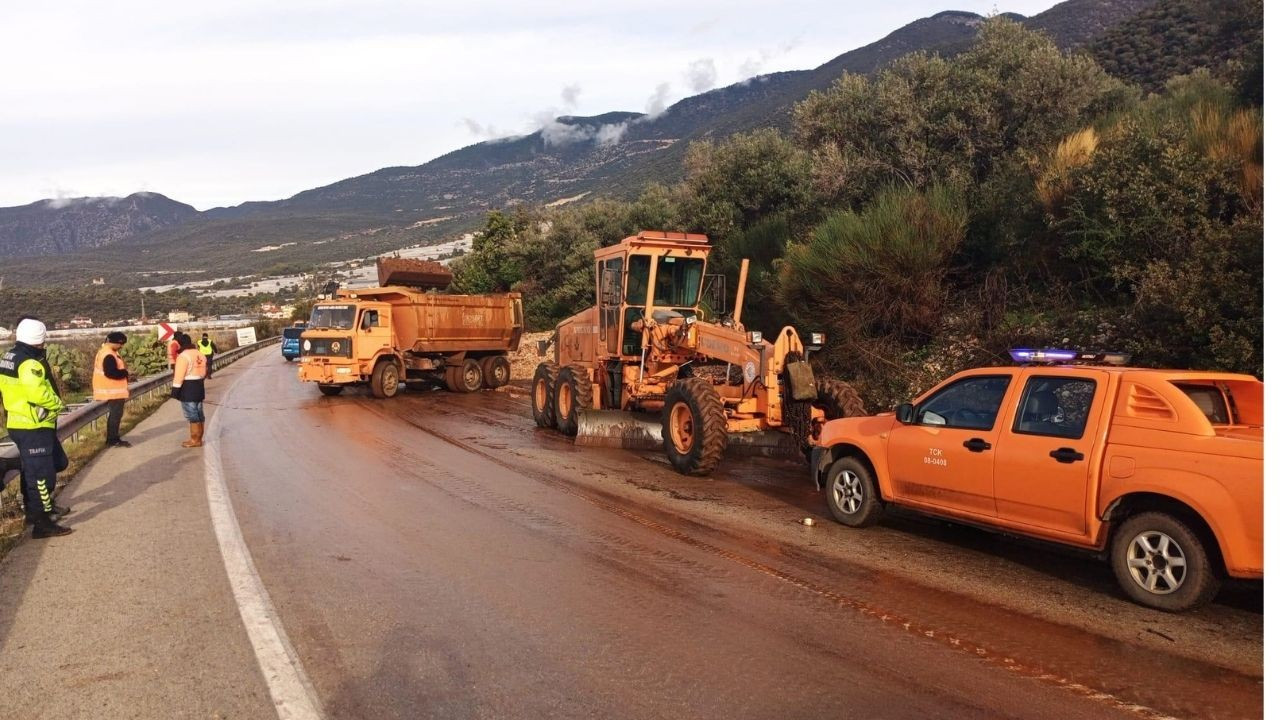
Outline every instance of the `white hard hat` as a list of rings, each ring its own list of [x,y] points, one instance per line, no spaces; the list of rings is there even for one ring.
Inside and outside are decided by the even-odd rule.
[[[46,339],[46,327],[44,323],[38,320],[32,318],[28,318],[21,321],[17,326],[15,330],[15,339],[19,342],[29,345],[37,346],[45,344]]]

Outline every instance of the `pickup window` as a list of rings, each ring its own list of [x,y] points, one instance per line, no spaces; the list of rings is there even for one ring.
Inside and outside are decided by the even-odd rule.
[[[1231,425],[1231,415],[1226,397],[1220,389],[1213,385],[1190,383],[1173,383],[1177,388],[1191,398],[1213,425]]]
[[[1075,377],[1033,376],[1027,379],[1019,406],[1014,429],[1015,433],[1050,436],[1075,439],[1083,437],[1086,423],[1096,390],[1095,380]]]
[[[918,421],[923,425],[980,430],[989,430],[993,428],[1011,378],[1009,375],[969,377],[959,380],[943,388],[920,404],[918,410]]]

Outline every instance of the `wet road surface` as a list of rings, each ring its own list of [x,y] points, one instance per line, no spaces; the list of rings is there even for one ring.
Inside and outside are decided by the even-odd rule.
[[[1171,617],[1120,600],[1105,565],[1093,560],[909,516],[894,517],[883,527],[859,532],[831,523],[802,466],[777,460],[730,459],[712,479],[683,477],[668,468],[661,454],[579,447],[551,432],[535,430],[519,392],[413,392],[383,402],[358,391],[327,399],[296,380],[295,367],[264,351],[222,400],[223,465],[248,546],[302,663],[331,717],[517,717],[947,718],[1259,717],[1261,713],[1261,592],[1255,587],[1232,588],[1216,606]]]

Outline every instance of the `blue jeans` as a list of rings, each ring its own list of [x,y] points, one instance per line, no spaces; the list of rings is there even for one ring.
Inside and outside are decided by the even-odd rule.
[[[193,402],[182,401],[181,405],[183,413],[188,422],[192,423],[203,422],[205,421],[203,410],[203,401]]]

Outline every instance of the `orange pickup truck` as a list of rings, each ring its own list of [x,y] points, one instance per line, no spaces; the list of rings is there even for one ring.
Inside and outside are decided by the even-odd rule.
[[[1107,557],[1125,594],[1139,603],[1168,612],[1190,609],[1212,601],[1225,575],[1240,578],[1263,577],[1263,383],[1248,375],[1077,364],[1068,351],[1023,351],[1013,354],[1020,366],[982,368],[959,373],[892,413],[826,422],[811,457],[813,474],[838,522],[858,528],[876,523],[886,503],[953,520],[1095,551]],[[1065,365],[1045,361],[1065,358]]]

